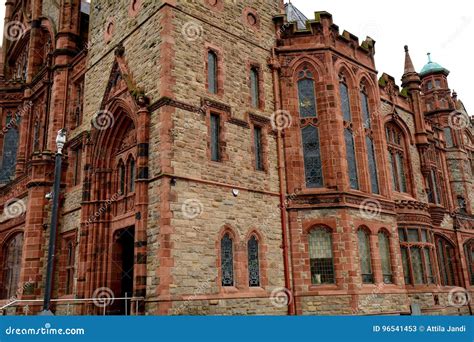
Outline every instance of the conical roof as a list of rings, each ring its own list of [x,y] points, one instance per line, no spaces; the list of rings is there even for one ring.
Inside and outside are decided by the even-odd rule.
[[[285,4],[285,12],[287,17],[287,21],[290,22],[296,22],[297,24],[298,29],[305,29],[306,27],[306,21],[309,19],[290,2]]]

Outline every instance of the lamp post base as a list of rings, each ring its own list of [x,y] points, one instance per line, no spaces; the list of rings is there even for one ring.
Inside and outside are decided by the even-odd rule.
[[[44,310],[42,311],[37,315],[40,316],[54,316],[54,313],[52,311],[48,310]]]

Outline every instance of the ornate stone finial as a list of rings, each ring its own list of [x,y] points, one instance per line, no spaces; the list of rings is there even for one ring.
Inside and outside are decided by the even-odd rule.
[[[404,48],[405,52],[409,52],[408,47],[408,45],[405,45]]]

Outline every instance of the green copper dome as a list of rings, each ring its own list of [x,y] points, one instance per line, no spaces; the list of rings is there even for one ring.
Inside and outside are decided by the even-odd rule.
[[[443,67],[439,64],[432,61],[431,60],[430,54],[428,52],[428,57],[429,61],[428,62],[422,69],[420,73],[419,73],[421,77],[428,76],[426,75],[437,73],[442,73],[446,75],[446,77],[449,73],[449,70]]]

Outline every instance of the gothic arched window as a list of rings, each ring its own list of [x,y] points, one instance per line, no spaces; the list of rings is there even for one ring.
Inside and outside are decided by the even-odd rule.
[[[248,263],[249,285],[251,287],[256,287],[260,286],[260,276],[259,253],[259,243],[257,238],[253,234],[248,243]]]
[[[344,122],[344,136],[346,151],[346,156],[348,167],[348,173],[350,185],[351,189],[359,190],[359,186],[356,157],[354,136],[352,128],[352,116],[350,107],[350,103],[349,90],[344,76],[340,75],[339,87],[340,95],[341,106]]]
[[[221,240],[221,262],[222,282],[222,286],[234,286],[234,266],[233,245],[233,241],[229,233],[226,233]]]
[[[362,228],[357,231],[358,241],[358,246],[360,262],[362,281],[364,283],[374,283],[374,277],[372,268],[372,264],[370,244],[370,238],[369,233],[364,229]]]
[[[301,131],[306,185],[309,188],[319,188],[323,187],[323,183],[322,164],[320,150],[319,128],[317,126],[316,121],[305,121],[301,120],[300,127]],[[298,90],[299,114],[301,118],[317,118],[317,106],[315,93],[314,74],[307,68],[304,69],[298,73]]]
[[[378,233],[379,250],[381,261],[383,280],[385,284],[389,284],[393,282],[392,272],[392,268],[390,254],[390,241],[389,236],[386,232],[382,231]]]
[[[308,238],[309,246],[310,267],[312,284],[316,285],[323,284],[332,284],[335,282],[334,267],[331,230],[325,227],[316,227],[310,231]]]
[[[3,270],[2,283],[0,287],[2,290],[2,298],[5,299],[10,298],[17,295],[17,291],[19,287],[21,264],[23,241],[23,234],[19,233],[9,240],[4,247],[3,252],[3,264],[2,266]]]
[[[259,71],[257,67],[252,67],[250,71],[251,94],[251,103],[253,107],[258,108],[260,103],[259,83]]]
[[[361,92],[360,92],[363,117],[363,126],[365,130],[365,136],[367,152],[371,189],[372,193],[379,194],[379,188],[377,171],[377,167],[374,143],[372,135],[372,127],[370,111],[369,104],[369,98],[365,87],[361,85]]]
[[[3,139],[3,156],[1,164],[0,173],[0,183],[5,183],[10,181],[14,177],[16,164],[17,154],[19,139],[19,132],[18,128],[19,124],[19,119],[12,115],[12,113],[8,113],[6,119],[6,125],[4,129],[6,132]]]
[[[387,139],[389,163],[392,176],[393,187],[395,191],[405,193],[409,192],[407,178],[407,155],[405,147],[404,137],[402,132],[393,122],[386,125],[386,135]]]
[[[218,90],[218,59],[217,54],[213,51],[209,50],[211,51],[208,51],[208,84],[208,91],[214,94],[217,94]]]
[[[436,236],[436,248],[437,252],[438,260],[439,271],[441,279],[440,280],[442,285],[447,286],[456,286],[456,281],[454,269],[454,265],[456,265],[455,252],[453,245],[446,239],[440,236]]]

